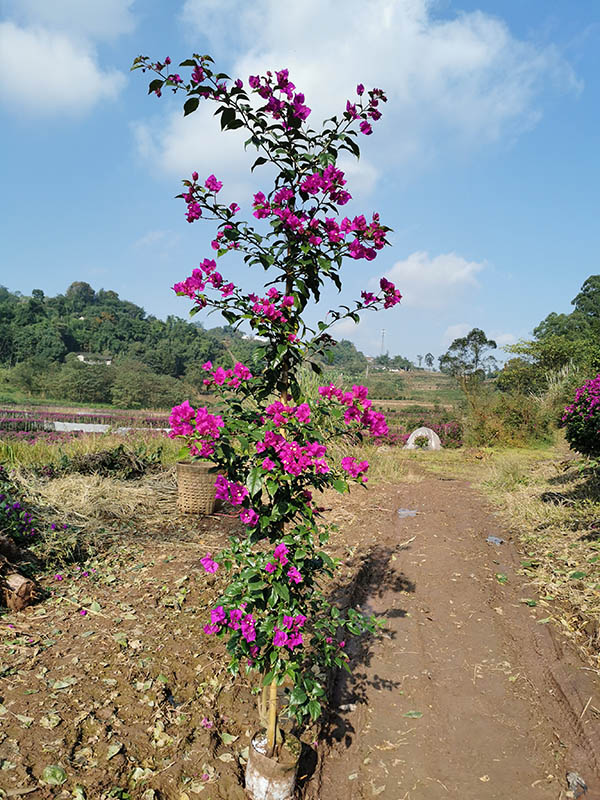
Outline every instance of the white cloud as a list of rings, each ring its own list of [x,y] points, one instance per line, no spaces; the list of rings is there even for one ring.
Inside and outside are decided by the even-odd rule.
[[[133,242],[131,246],[133,250],[143,253],[144,259],[150,259],[150,263],[157,261],[163,262],[167,261],[172,263],[174,253],[181,243],[181,235],[170,230],[164,230],[156,229],[148,231]]]
[[[385,275],[398,286],[403,297],[402,302],[403,306],[427,309],[438,309],[447,307],[468,289],[478,287],[477,275],[485,268],[485,262],[468,261],[454,253],[446,253],[431,258],[427,252],[418,251],[409,255],[407,259],[396,262]]]
[[[181,111],[170,114],[166,120],[151,122],[136,122],[132,126],[137,149],[141,157],[160,167],[167,173],[181,178],[189,177],[195,169],[202,179],[214,173],[224,184],[221,198],[241,203],[240,198],[247,196],[251,179],[249,169],[258,155],[254,147],[244,151],[244,142],[247,137],[240,131],[221,132],[218,120],[213,116],[214,106],[206,104],[200,106],[194,114],[184,118]],[[264,168],[257,168],[256,176],[264,172]]]
[[[464,337],[474,326],[468,323],[457,323],[447,327],[441,338],[441,343],[445,348],[457,338]]]
[[[540,115],[540,94],[549,86],[573,92],[582,88],[572,69],[554,46],[542,46],[515,38],[501,19],[479,11],[458,14],[453,20],[436,17],[432,0],[346,0],[342,17],[337,0],[306,0],[302,3],[282,3],[278,0],[259,0],[252,4],[211,0],[185,0],[181,17],[190,36],[202,34],[218,57],[229,60],[231,51],[243,53],[232,64],[232,73],[244,77],[268,69],[289,67],[292,79],[305,92],[316,122],[342,109],[346,97],[353,96],[356,83],[385,88],[389,97],[378,147],[383,148],[386,161],[411,161],[417,156],[426,160],[439,149],[445,149],[450,139],[472,146],[510,136],[534,125]]]
[[[133,242],[133,248],[140,248],[153,247],[164,242],[169,235],[171,231],[159,230],[151,230]]]
[[[507,345],[514,344],[517,340],[516,336],[511,333],[502,333],[504,332],[497,333],[493,332],[490,334],[490,338],[497,342],[498,348],[502,348]]]
[[[0,85],[0,100],[7,105],[36,115],[86,112],[97,102],[115,97],[125,83],[124,76],[114,70],[102,71],[97,63],[94,49],[83,41],[74,41],[65,35],[40,28],[21,28],[9,21],[0,23],[0,73],[3,79]]]
[[[196,47],[199,35],[216,58],[218,68],[240,77],[289,66],[291,79],[304,91],[313,112],[309,120],[318,127],[322,119],[344,110],[347,97],[354,97],[357,83],[385,88],[390,98],[372,141],[360,136],[360,145],[368,145],[372,164],[360,159],[356,176],[350,175],[348,190],[362,197],[373,189],[378,178],[395,166],[419,167],[458,147],[473,150],[504,137],[511,138],[534,125],[541,115],[541,94],[549,87],[576,92],[580,87],[572,69],[553,46],[540,46],[515,38],[502,20],[479,11],[460,14],[453,19],[436,18],[432,0],[346,0],[342,17],[337,0],[305,0],[301,3],[282,3],[278,0],[258,0],[250,5],[231,0],[185,0],[180,17],[191,47]],[[146,153],[150,144],[155,165],[170,173],[182,175],[195,167],[200,172],[219,170],[226,180],[248,162],[239,156],[237,140],[228,133],[222,136],[212,118],[212,103],[188,118],[174,117],[137,124],[137,148]]]
[[[181,111],[173,112],[167,118],[150,122],[138,121],[131,125],[137,152],[145,160],[159,167],[167,174],[182,178],[189,176],[196,169],[202,179],[213,173],[225,184],[220,198],[229,202],[235,201],[241,204],[252,192],[269,186],[271,182],[269,165],[258,167],[252,175],[249,170],[259,154],[253,146],[244,151],[244,142],[248,135],[241,130],[222,132],[212,105],[201,105],[193,115],[184,118]],[[355,160],[342,154],[337,165],[345,172],[352,193],[362,199],[373,191],[379,175],[378,170],[367,159]]]
[[[5,8],[10,10],[10,18],[32,26],[40,26],[76,36],[82,36],[94,39],[111,39],[119,35],[131,32],[135,27],[136,20],[131,10],[135,0],[5,0]]]

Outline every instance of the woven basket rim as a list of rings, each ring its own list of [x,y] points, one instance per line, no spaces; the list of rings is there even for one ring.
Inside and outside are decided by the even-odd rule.
[[[178,470],[180,468],[184,469],[189,468],[200,469],[206,471],[212,468],[217,468],[217,466],[214,462],[206,461],[180,461],[175,463]]]

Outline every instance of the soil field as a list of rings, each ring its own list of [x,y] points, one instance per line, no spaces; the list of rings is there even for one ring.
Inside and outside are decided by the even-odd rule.
[[[337,590],[341,599],[379,614],[386,620],[380,640],[363,639],[352,644],[353,675],[332,685],[332,710],[321,745],[315,748],[316,730],[306,731],[299,792],[306,798],[328,800],[452,798],[487,800],[513,797],[567,799],[567,772],[577,773],[589,786],[586,800],[599,798],[600,695],[598,677],[547,622],[548,610],[526,604],[533,594],[518,572],[520,557],[479,495],[464,482],[404,473],[403,483],[326,499],[329,519],[341,525],[330,549],[344,561]],[[47,578],[51,597],[41,605],[0,619],[0,796],[44,799],[243,800],[243,765],[255,723],[253,686],[227,676],[221,644],[202,634],[208,611],[220,591],[219,576],[206,575],[198,560],[208,551],[215,553],[238,523],[224,514],[195,521],[176,514],[174,500],[170,524],[148,531],[135,524],[98,559]],[[415,517],[399,518],[399,507],[418,511]],[[507,540],[502,545],[486,543],[490,534]]]

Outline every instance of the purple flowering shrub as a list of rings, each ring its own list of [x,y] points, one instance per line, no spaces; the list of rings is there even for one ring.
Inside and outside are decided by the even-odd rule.
[[[343,150],[358,157],[357,133],[369,135],[386,99],[382,90],[357,87],[357,97],[315,131],[305,123],[312,112],[284,69],[249,78],[248,85],[213,71],[211,57],[196,55],[179,65],[190,73],[187,80],[170,71],[170,58],[158,63],[139,56],[132,68],[156,72],[148,91],[160,97],[165,87],[185,94],[184,115],[194,112],[201,102],[215,102],[223,131],[244,128],[258,154],[252,170],[267,163],[276,172],[271,190],[256,192],[247,207],[256,222],[243,220],[241,203],[220,203],[221,181],[213,174],[202,180],[196,172],[182,182],[187,222],[205,221],[216,226],[211,245],[217,259],[232,254],[249,266],[267,271],[267,281],[259,291],[247,292],[222,274],[214,258],[206,258],[172,289],[193,302],[192,315],[206,308],[217,310],[234,328],[243,324],[264,341],[256,357],[261,366],[204,364],[206,390],[217,395],[220,403],[194,409],[187,401],[172,409],[170,436],[184,439],[183,454],[215,463],[215,495],[237,507],[246,535],[231,538],[230,545],[219,554],[207,554],[202,560],[206,572],[228,571],[227,587],[207,621],[203,632],[226,639],[231,671],[257,671],[263,691],[261,717],[267,728],[268,755],[274,754],[276,740],[277,686],[288,680],[293,686],[288,698],[288,713],[300,722],[318,718],[323,710],[327,669],[347,666],[345,635],[375,630],[376,622],[351,609],[344,613],[328,600],[327,582],[338,566],[323,549],[332,529],[322,519],[313,495],[329,488],[346,493],[351,483],[366,484],[369,464],[349,456],[334,459],[333,440],[354,441],[364,434],[379,437],[389,433],[383,414],[373,410],[366,387],[355,385],[349,392],[332,385],[320,386],[317,399],[303,396],[299,370],[307,363],[320,374],[319,355],[336,344],[328,331],[335,322],[348,318],[358,322],[360,311],[392,308],[400,302],[400,291],[383,277],[376,292],[364,290],[354,304],[329,310],[325,320],[310,328],[303,314],[318,299],[327,280],[341,290],[341,268],[347,259],[372,261],[388,243],[379,215],[342,217],[338,210],[351,199],[344,174],[335,164]]]
[[[31,512],[28,508],[17,486],[5,468],[0,465],[0,532],[7,534],[19,545],[29,545],[37,532],[36,523]]]
[[[18,484],[11,475],[4,467],[0,465],[0,532],[9,536],[20,546],[29,547],[37,544],[45,537],[53,538],[55,531],[67,531],[70,527],[65,523],[52,523],[49,527],[37,517],[24,496],[22,491]]]
[[[590,379],[577,389],[573,402],[565,407],[561,420],[561,424],[565,429],[565,436],[571,448],[584,455],[593,458],[600,458],[600,373],[594,378]]]

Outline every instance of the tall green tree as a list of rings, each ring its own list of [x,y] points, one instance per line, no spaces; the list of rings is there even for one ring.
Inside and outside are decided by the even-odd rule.
[[[473,328],[466,336],[457,338],[452,343],[445,354],[439,357],[440,370],[455,377],[468,399],[490,372],[497,368],[497,361],[489,352],[497,348],[496,341],[488,339],[484,331],[478,328]]]

